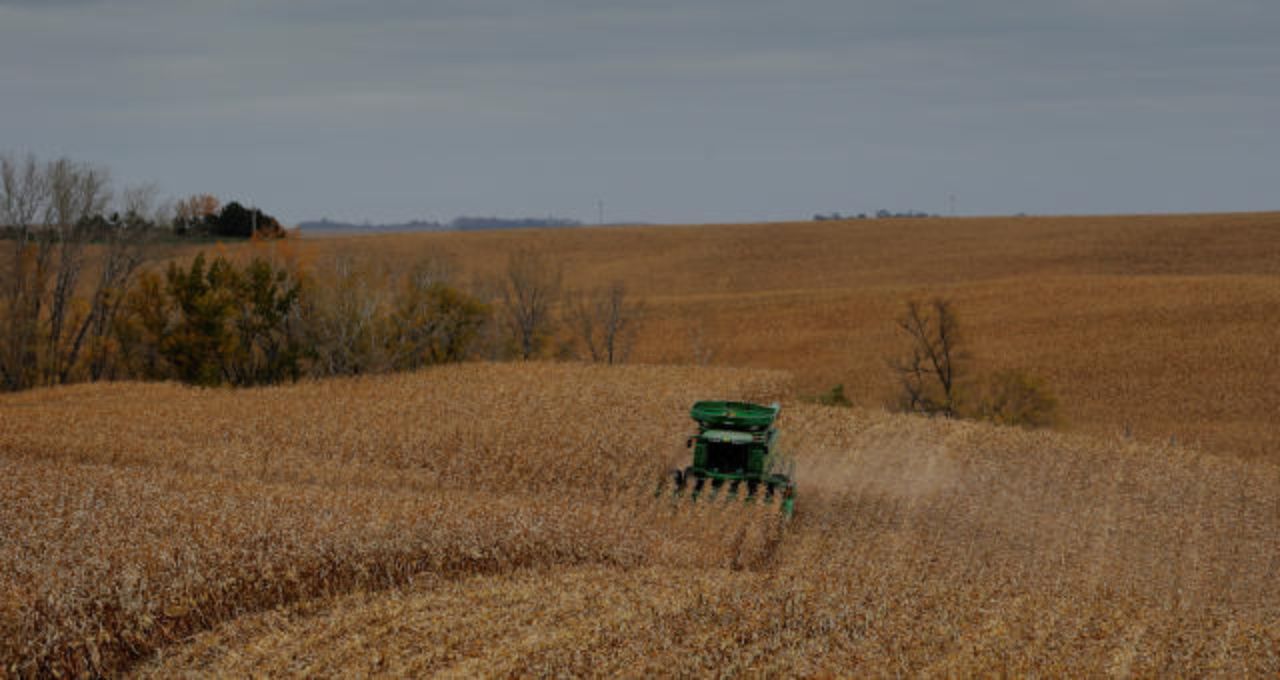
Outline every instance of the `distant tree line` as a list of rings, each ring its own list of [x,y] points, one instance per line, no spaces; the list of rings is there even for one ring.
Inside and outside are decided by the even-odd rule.
[[[299,223],[298,227],[302,232],[313,231],[370,232],[439,231],[467,231],[530,228],[561,228],[582,226],[581,222],[576,220],[556,217],[534,218],[510,218],[461,216],[446,222],[419,220],[402,223],[376,224],[365,223],[361,224],[333,221],[325,219]]]
[[[287,232],[276,219],[256,208],[248,208],[235,201],[220,207],[217,198],[207,194],[199,194],[180,201],[176,204],[172,225],[173,234],[180,236],[234,238],[284,238]]]
[[[864,212],[858,213],[855,215],[844,215],[838,212],[834,212],[826,214],[818,213],[813,216],[813,221],[832,221],[856,219],[868,219],[873,217],[877,219],[898,218],[920,218],[937,217],[938,215],[920,211],[909,210],[902,212],[895,212],[884,209],[881,209],[870,215]]]
[[[202,253],[187,265],[171,263],[164,274],[145,272],[127,298],[117,333],[125,375],[149,379],[174,379],[201,385],[264,385],[310,376],[319,377],[405,370],[468,358],[488,314],[488,306],[416,268],[395,282],[391,289],[367,289],[352,270],[332,284],[304,274],[286,260],[256,257],[240,265],[220,255],[208,261]],[[369,290],[376,290],[377,299],[357,297]]]
[[[250,236],[272,242],[283,232],[277,221],[262,212],[200,194],[167,206],[157,206],[154,188],[125,188],[117,197],[105,169],[64,159],[48,162],[0,155],[0,313],[0,390],[8,391],[85,381],[121,379],[177,380],[198,385],[263,385],[302,378],[398,371],[474,358],[503,359],[560,358],[620,363],[628,359],[644,309],[621,281],[596,289],[565,291],[559,266],[547,254],[530,251],[511,253],[502,272],[461,287],[456,266],[444,256],[425,257],[403,272],[342,256],[302,267],[287,241],[257,246],[241,257],[201,254],[160,267],[158,245],[171,236]]]
[[[9,390],[121,376],[123,328],[131,318],[131,298],[152,245],[173,234],[173,216],[157,205],[154,187],[126,187],[118,196],[113,192],[109,172],[103,168],[65,159],[42,161],[33,156],[0,155],[0,389]],[[238,219],[234,210],[222,209],[210,221]],[[263,220],[270,230],[272,220]]]
[[[448,224],[429,220],[414,220],[398,223],[384,223],[376,224],[368,222],[360,223],[354,223],[330,220],[326,218],[312,221],[305,221],[298,223],[297,228],[301,233],[326,232],[359,233],[392,233],[426,231],[445,231],[449,229]]]
[[[461,231],[524,228],[557,228],[582,226],[582,223],[576,220],[555,217],[537,218],[518,218],[512,219],[493,217],[459,217],[452,220],[448,225],[450,229]]]
[[[262,385],[301,378],[382,373],[479,358],[496,360],[581,359],[609,364],[624,363],[632,350],[644,307],[630,298],[622,282],[595,289],[564,292],[560,271],[545,254],[523,251],[512,254],[501,274],[475,286],[481,292],[467,292],[450,282],[458,275],[450,259],[427,256],[405,271],[394,271],[384,265],[339,255],[303,273],[288,257],[255,257],[240,265],[223,256],[198,255],[188,264],[170,263],[163,274],[147,270],[127,292],[113,330],[117,353],[108,378],[172,379],[200,385]]]

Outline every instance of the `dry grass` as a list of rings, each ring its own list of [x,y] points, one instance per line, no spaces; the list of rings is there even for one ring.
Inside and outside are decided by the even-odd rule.
[[[511,250],[535,246],[558,254],[574,287],[624,278],[652,310],[636,355],[646,362],[686,362],[710,354],[712,363],[781,369],[462,365],[412,374],[237,391],[134,384],[88,385],[0,396],[0,675],[527,675],[767,674],[772,675],[1280,675],[1280,404],[1280,233],[1277,214],[1207,216],[897,221],[421,235],[291,243],[303,262],[343,250],[405,264],[427,253],[448,253],[476,277],[494,273]],[[882,359],[898,347],[891,323],[904,297],[939,293],[957,300],[981,366],[1024,366],[1047,374],[1065,406],[1068,432],[1031,432],[887,415],[876,408],[890,388]],[[783,530],[771,508],[673,505],[651,496],[658,471],[683,461],[689,402],[706,397],[784,400],[784,441],[799,461],[799,511]],[[799,405],[799,399],[840,381],[862,407],[850,410]]]
[[[667,541],[664,528],[679,531],[691,518],[653,516],[652,491],[661,461],[655,459],[650,420],[667,424],[664,454],[684,429],[682,406],[706,390],[763,399],[782,390],[785,375],[726,370],[691,378],[677,370],[561,371],[554,367],[462,366],[424,374],[233,392],[160,385],[91,385],[5,396],[0,405],[0,520],[6,528],[1,546],[0,668],[24,674],[58,671],[104,673],[192,632],[248,612],[361,588],[383,588],[407,582],[419,574],[454,575],[507,571],[530,565],[697,563],[701,560],[750,560],[752,549],[725,535],[709,553],[689,540]],[[747,531],[755,515],[729,517]]]
[[[1280,362],[1280,236],[1280,213],[1263,214],[899,220],[402,235],[305,240],[292,246],[307,260],[342,252],[404,265],[427,254],[449,254],[476,279],[498,272],[510,251],[534,247],[555,253],[565,267],[566,285],[585,288],[620,278],[648,302],[649,314],[633,358],[649,363],[688,363],[709,355],[713,364],[781,369],[795,374],[800,393],[816,394],[842,382],[857,405],[879,408],[893,390],[884,358],[902,350],[892,324],[907,297],[940,294],[955,298],[980,369],[1026,368],[1044,374],[1059,398],[1066,430],[1109,436],[1126,431],[1149,443],[1175,439],[1233,455],[1280,459]]]
[[[672,506],[651,497],[654,473],[682,457],[689,401],[711,395],[757,399],[795,395],[784,374],[707,368],[600,368],[536,365],[461,365],[414,374],[232,392],[159,385],[92,385],[0,397],[0,665],[10,673],[135,671],[143,675],[348,675],[741,674],[964,675],[980,673],[1274,675],[1280,671],[1280,470],[1268,463],[1205,455],[1193,449],[891,416],[883,412],[786,405],[782,423],[788,448],[800,459],[798,515],[781,533],[769,507]]]

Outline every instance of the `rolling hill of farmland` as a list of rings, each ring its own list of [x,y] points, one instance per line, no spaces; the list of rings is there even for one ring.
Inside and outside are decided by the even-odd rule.
[[[554,253],[570,289],[623,281],[648,307],[633,365],[610,367],[568,363],[464,364],[417,372],[232,391],[159,384],[100,383],[0,396],[0,677],[36,675],[613,675],[696,674],[855,675],[1090,674],[1280,674],[1280,406],[1280,214],[903,220],[402,235],[305,240],[284,245],[305,267],[339,255],[404,265],[443,253],[478,291],[516,249]],[[902,348],[892,322],[906,299],[934,295],[956,301],[977,370],[1018,366],[1045,375],[1065,416],[1055,431],[1032,431],[887,414],[881,407],[893,386],[884,359]],[[784,446],[798,459],[797,515],[785,525],[770,506],[673,504],[653,494],[662,471],[685,462],[689,404],[700,397],[783,401]],[[841,382],[855,401],[853,409],[815,407],[808,398]]]
[[[566,288],[587,288],[621,280],[649,311],[633,359],[649,363],[694,363],[778,369],[793,373],[799,394],[815,395],[841,383],[857,405],[878,409],[892,396],[893,379],[885,360],[904,348],[893,323],[908,298],[941,295],[955,300],[976,370],[1023,368],[1043,376],[1059,398],[1063,430],[1109,437],[1125,431],[1146,442],[1187,442],[1229,455],[1280,459],[1280,314],[1280,213],[1203,215],[892,219],[792,223],[421,234],[307,240],[291,246],[309,263],[338,254],[407,266],[425,256],[446,255],[456,262],[462,278],[475,283],[499,273],[511,251],[529,249],[552,253],[563,267]]]
[[[976,673],[1273,675],[1280,671],[1280,469],[1272,463],[1129,439],[1021,430],[799,404],[794,379],[784,372],[712,367],[592,366],[532,363],[455,365],[414,373],[234,391],[152,384],[94,384],[1,396],[0,406],[0,666],[8,675],[57,672],[143,675],[491,675],[709,673],[970,675]],[[785,525],[767,505],[677,504],[652,496],[658,473],[683,459],[688,403],[704,396],[783,401],[784,446],[797,458],[800,495],[796,516]]]

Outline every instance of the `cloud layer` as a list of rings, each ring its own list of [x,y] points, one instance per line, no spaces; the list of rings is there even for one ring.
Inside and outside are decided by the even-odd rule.
[[[582,1],[359,2],[328,0],[283,3],[132,0],[0,1],[1,147],[107,163],[128,179],[158,179],[169,193],[204,191],[249,199],[292,220],[314,217],[385,220],[470,214],[557,215],[593,220],[597,200],[605,200],[610,218],[665,221],[801,218],[816,212],[892,209],[948,210],[952,194],[961,213],[1165,211],[1276,208],[1274,158],[1280,157],[1280,46],[1280,4],[1255,0],[1068,0],[1054,5],[997,0],[958,3],[717,0],[697,2],[629,1],[623,9]]]

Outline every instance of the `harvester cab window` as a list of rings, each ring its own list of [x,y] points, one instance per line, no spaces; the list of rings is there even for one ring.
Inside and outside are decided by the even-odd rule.
[[[748,462],[749,447],[739,444],[716,442],[707,442],[707,467],[720,472],[729,473],[747,470]]]

